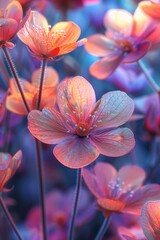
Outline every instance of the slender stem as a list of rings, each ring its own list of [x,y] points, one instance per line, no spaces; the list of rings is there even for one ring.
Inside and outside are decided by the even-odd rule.
[[[7,52],[7,48],[3,45],[2,47],[4,52],[9,65],[11,69],[12,73],[14,77],[18,88],[22,98],[23,102],[28,113],[29,113],[30,110],[26,100],[21,86],[20,81],[19,79],[13,63],[8,51]]]
[[[159,93],[160,89],[160,88],[157,84],[153,78],[150,74],[148,70],[142,60],[140,60],[137,62],[140,68],[146,77],[149,83],[155,91]]]
[[[0,199],[0,204],[9,222],[12,228],[16,235],[19,240],[22,240],[22,238],[19,233],[17,228],[8,210],[1,196]]]
[[[43,174],[42,161],[40,145],[40,140],[39,142],[36,138],[35,140],[36,146],[37,157],[38,169],[38,177],[40,189],[40,197],[41,211],[42,221],[43,235],[43,239],[46,240],[47,240],[47,235],[46,224],[46,220],[45,203],[44,193],[43,178],[44,180]]]
[[[75,197],[74,202],[72,215],[71,217],[69,229],[68,240],[72,240],[73,239],[74,229],[75,216],[76,216],[77,209],[79,196],[81,183],[81,169],[77,169],[77,178],[76,182]]]
[[[42,61],[41,75],[40,82],[39,91],[37,103],[36,109],[39,109],[40,108],[42,93],[43,85],[45,73],[45,69],[47,61],[44,57],[44,59]]]
[[[104,235],[106,232],[108,228],[110,223],[110,219],[112,218],[109,217],[107,218],[105,218],[99,231],[95,239],[96,240],[102,240],[104,236]]]

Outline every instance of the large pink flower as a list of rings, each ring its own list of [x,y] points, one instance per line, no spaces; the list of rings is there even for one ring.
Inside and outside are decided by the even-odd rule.
[[[99,153],[113,157],[121,156],[129,152],[134,146],[135,141],[134,140],[133,133],[127,128],[117,128],[126,122],[131,116],[133,112],[134,106],[132,99],[129,98],[126,93],[119,91],[115,91],[104,94],[100,100],[96,103],[95,94],[94,90],[88,81],[82,77],[76,75],[76,77],[64,80],[59,86],[58,91],[57,101],[59,109],[51,108],[45,108],[41,111],[33,110],[28,116],[28,127],[33,136],[34,136],[41,141],[48,144],[57,144],[53,151],[54,154],[59,161],[66,166],[73,168],[80,168],[89,164],[95,160],[99,155]]]
[[[144,14],[142,10],[137,8],[133,16],[125,10],[119,9],[113,9],[108,11],[105,16],[104,21],[105,26],[107,29],[106,35],[99,34],[95,34],[89,37],[87,42],[84,48],[91,54],[102,58],[91,65],[90,69],[90,73],[94,76],[99,79],[104,79],[110,75],[119,65],[121,63],[128,63],[135,62],[142,58],[147,52],[150,46],[150,41],[147,40],[148,36],[152,33],[155,27],[156,21],[152,20]]]
[[[105,216],[109,216],[113,213],[127,213],[140,215],[143,204],[147,201],[152,200],[156,200],[160,198],[160,186],[156,184],[152,184],[141,187],[146,176],[144,170],[137,166],[124,166],[117,172],[115,168],[111,164],[105,163],[97,163],[94,168],[93,173],[86,169],[83,169],[83,176],[84,180],[92,194],[96,197],[98,205],[102,210]]]
[[[159,240],[160,238],[160,200],[156,200],[158,201],[150,201],[146,203],[145,204],[142,209],[141,220],[141,222],[144,233],[148,240]]]
[[[23,25],[27,19],[27,17],[22,20],[23,15],[23,11],[21,6],[19,2],[18,1],[6,0],[0,0],[0,47],[4,45],[10,48],[11,48],[15,45],[13,43],[9,42],[23,26]]]

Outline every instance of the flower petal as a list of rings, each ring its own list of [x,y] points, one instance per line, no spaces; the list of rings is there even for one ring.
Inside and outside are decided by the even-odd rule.
[[[92,125],[96,124],[98,126],[96,127],[106,128],[110,128],[117,127],[123,124],[129,120],[133,112],[134,108],[134,103],[132,99],[124,92],[120,91],[112,91],[103,95],[101,99],[97,102],[94,109],[91,114],[92,115],[94,116],[92,121]]]
[[[53,68],[51,67],[47,67],[45,71],[45,75],[43,84],[43,88],[50,87],[54,87],[58,84],[59,78],[57,71]],[[39,89],[40,82],[40,78],[41,68],[40,68],[36,70],[32,73],[31,79],[33,86]]]
[[[13,1],[7,5],[6,9],[6,13],[5,18],[10,18],[15,20],[19,23],[22,19],[23,15],[23,11],[21,5],[18,1]]]
[[[118,199],[110,199],[104,198],[100,198],[98,199],[97,200],[97,201],[99,205],[103,210],[104,208],[104,215],[106,216],[110,216],[110,214],[112,214],[114,212],[119,212],[123,210],[125,206],[125,204]]]
[[[101,58],[103,59],[97,61],[91,65],[90,70],[91,75],[92,75],[98,79],[102,80],[106,78],[110,75],[111,75],[113,71],[117,68],[123,59],[123,54],[121,52],[118,52],[111,54],[104,58]]]
[[[130,165],[126,166],[125,166],[121,168],[118,172],[118,176],[120,179],[124,184],[123,187],[122,185],[123,190],[127,190],[128,186],[131,186],[132,189],[137,189],[142,186],[144,179],[145,181],[146,175],[145,171],[141,168],[137,166],[132,165],[128,166]]]
[[[115,46],[113,41],[101,34],[95,34],[91,36],[88,39],[86,45],[85,43],[85,47],[86,51],[93,55],[101,57],[105,56],[110,53],[113,52],[113,49]]]
[[[135,47],[135,50],[134,50],[130,53],[126,55],[123,61],[123,63],[130,63],[135,62],[142,58],[148,51],[150,47],[150,42],[148,41],[144,41],[146,42],[143,42],[139,44],[138,43]]]
[[[160,6],[157,2],[157,4],[153,2],[145,1],[143,1],[139,3],[139,7],[148,15],[151,17],[159,20],[160,18]]]
[[[117,128],[117,129],[109,131],[110,132],[103,132],[98,134],[96,133],[91,136],[91,141],[96,147],[99,152],[104,155],[112,157],[117,157],[122,156],[126,154],[134,147],[135,143],[134,137],[132,132],[130,129],[126,128]]]
[[[49,38],[52,42],[52,45],[55,46],[60,46],[65,45],[67,44],[76,42],[80,35],[80,29],[78,25],[72,22],[68,21],[64,22],[60,22],[54,25],[50,31],[49,34]]]
[[[141,218],[141,223],[144,233],[147,238],[147,239],[152,240],[159,240],[160,238],[160,200],[156,201],[152,201],[145,203],[145,204],[142,209]]]
[[[106,28],[110,31],[117,32],[127,37],[131,35],[133,28],[133,17],[128,11],[121,9],[110,9],[106,14],[104,18],[104,23]]]
[[[125,199],[126,205],[123,211],[124,212],[133,214],[140,215],[142,207],[146,201],[152,201],[160,199],[160,186],[157,184],[149,184],[135,191],[132,197],[129,196]]]
[[[89,164],[95,160],[99,155],[99,154],[94,146],[90,143],[89,139],[85,138],[72,137],[72,138],[62,142],[55,146],[53,153],[59,162],[60,162],[64,165],[71,168],[81,168]]]
[[[7,96],[6,105],[6,107],[8,110],[17,114],[23,115],[27,115],[27,111],[22,100],[22,98],[20,94],[21,93],[17,93]],[[33,97],[33,94],[29,93],[25,93],[25,98],[27,102],[29,109],[33,109],[32,101]]]
[[[0,21],[0,41],[7,41],[11,39],[16,33],[18,29],[18,22],[17,24],[16,20],[12,19],[5,19],[1,18]]]
[[[77,120],[82,121],[87,117],[91,109],[95,103],[95,93],[93,88],[89,82],[84,78],[80,76],[75,76],[77,77],[65,79],[59,86],[57,100],[59,108],[61,112],[66,118],[70,119],[74,122],[77,122]]]
[[[63,118],[56,110],[52,109],[52,110],[45,108],[42,112],[35,110],[31,111],[28,116],[28,128],[32,135],[41,141],[48,144],[55,144],[69,137],[70,136],[67,132],[67,129],[65,128],[64,121],[65,121]]]
[[[120,234],[121,239],[126,240],[137,240],[137,237],[130,232],[130,229],[128,229],[124,227],[119,227],[118,230],[119,236]]]

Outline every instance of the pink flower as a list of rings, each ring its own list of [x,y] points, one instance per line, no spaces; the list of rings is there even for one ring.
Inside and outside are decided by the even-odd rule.
[[[79,39],[80,33],[80,28],[75,23],[71,22],[60,22],[55,25],[51,28],[48,24],[47,20],[43,15],[36,11],[32,11],[24,27],[19,31],[18,36],[22,42],[26,44],[38,59],[41,59],[46,58],[51,60],[58,56],[66,54],[73,51],[74,50],[78,47],[82,45],[86,42],[86,39],[83,39],[77,42],[78,37]]]
[[[97,163],[94,168],[93,173],[86,169],[83,169],[83,177],[86,184],[92,194],[96,197],[98,205],[103,212],[104,215],[107,216],[111,215],[113,213],[128,213],[133,214],[140,215],[141,209],[144,203],[149,200],[156,200],[160,198],[160,186],[156,184],[152,184],[142,187],[142,184],[146,176],[146,175],[143,169],[137,166],[125,166],[121,168],[118,172],[111,164],[105,163]]]
[[[142,209],[141,218],[141,222],[143,230],[145,235],[148,240],[159,240],[160,238],[160,200],[156,200],[158,201],[150,201],[146,203],[145,204]]]
[[[25,17],[22,22],[23,12],[22,7],[18,1],[5,0],[0,0],[0,46],[1,48],[4,44],[6,47],[13,48],[14,46],[14,44],[9,41],[17,34],[17,33],[23,26],[23,25],[27,19],[28,16]]]
[[[137,9],[133,16],[128,12],[124,10],[118,9],[112,9],[107,12],[104,18],[104,23],[107,30],[106,35],[99,34],[95,34],[89,37],[87,42],[85,46],[86,51],[93,55],[97,56],[102,58],[91,65],[90,69],[90,73],[95,77],[99,79],[105,79],[118,67],[120,63],[130,63],[135,62],[142,58],[148,51],[150,46],[150,42],[146,39],[153,31],[155,27],[156,22],[152,20],[148,17],[139,9]]]
[[[155,94],[154,94],[137,98],[135,100],[136,109],[142,113],[143,115],[144,113],[144,127],[147,132],[152,136],[159,136],[160,134],[160,108],[159,97],[157,93]]]
[[[122,227],[118,228],[118,231],[120,236],[122,240],[146,240],[145,236],[141,227],[139,226],[134,226],[136,227],[125,228],[127,227]]]
[[[21,162],[22,156],[22,152],[19,150],[13,157],[9,154],[5,153],[0,153],[0,191],[3,191],[4,186],[12,177],[15,173]]]
[[[40,109],[41,109],[48,106],[54,106],[56,101],[56,89],[59,79],[59,78],[58,74],[54,68],[48,67],[45,72],[45,77],[44,81],[43,88],[41,103]],[[31,83],[28,81],[21,80],[21,85],[30,110],[36,109],[37,102],[38,98],[40,81],[40,69],[36,69],[33,73],[31,77]],[[27,112],[22,101],[21,96],[19,92],[15,83],[14,79],[10,79],[10,95],[7,97],[6,106],[8,110],[17,114],[23,115],[27,115]]]
[[[58,239],[58,240],[62,239],[66,239],[71,215],[72,211],[72,204],[74,192],[73,189],[70,190],[66,192],[62,192],[57,190],[51,192],[47,194],[45,204],[46,202],[46,214],[47,228],[48,232],[52,233],[53,235],[50,239]],[[77,214],[75,222],[76,226],[80,226],[89,221],[94,215],[96,211],[95,206],[88,192],[83,188],[81,188]],[[26,225],[31,229],[37,230],[41,230],[41,210],[39,206],[36,206],[31,209],[28,214],[26,221]],[[54,238],[54,237],[58,235],[60,237]]]
[[[131,116],[133,112],[134,106],[132,99],[129,98],[126,93],[119,91],[115,91],[104,94],[100,100],[96,103],[95,94],[94,90],[88,81],[82,77],[78,76],[64,80],[59,86],[57,97],[57,101],[59,109],[51,108],[44,108],[42,112],[34,110],[28,115],[28,127],[33,136],[45,143],[50,144],[57,144],[52,152],[58,160],[67,167],[74,168],[80,168],[89,164],[95,160],[99,155],[100,153],[108,156],[115,157],[124,155],[130,151],[134,146],[135,141],[134,140],[133,133],[127,128],[117,128],[126,122]]]

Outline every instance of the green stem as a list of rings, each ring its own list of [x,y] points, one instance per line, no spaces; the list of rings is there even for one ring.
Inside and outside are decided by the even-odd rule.
[[[148,70],[142,60],[140,60],[137,62],[142,72],[143,72],[147,79],[149,83],[155,91],[159,93],[160,92],[160,88],[157,84],[153,78],[150,74]]]
[[[9,65],[11,70],[16,82],[18,88],[24,104],[27,112],[29,113],[30,111],[29,107],[26,100],[21,86],[20,81],[19,79],[13,63],[9,53],[7,50],[7,49],[3,44],[2,48],[3,50]]]
[[[73,208],[73,210],[70,223],[69,229],[68,240],[72,240],[73,239],[74,229],[74,225],[77,209],[79,196],[81,183],[81,169],[77,169],[77,179],[76,183],[75,196]]]
[[[22,238],[19,233],[17,228],[8,210],[1,196],[0,198],[0,204],[8,220],[8,221],[10,224],[18,239],[21,240],[22,240]]]

